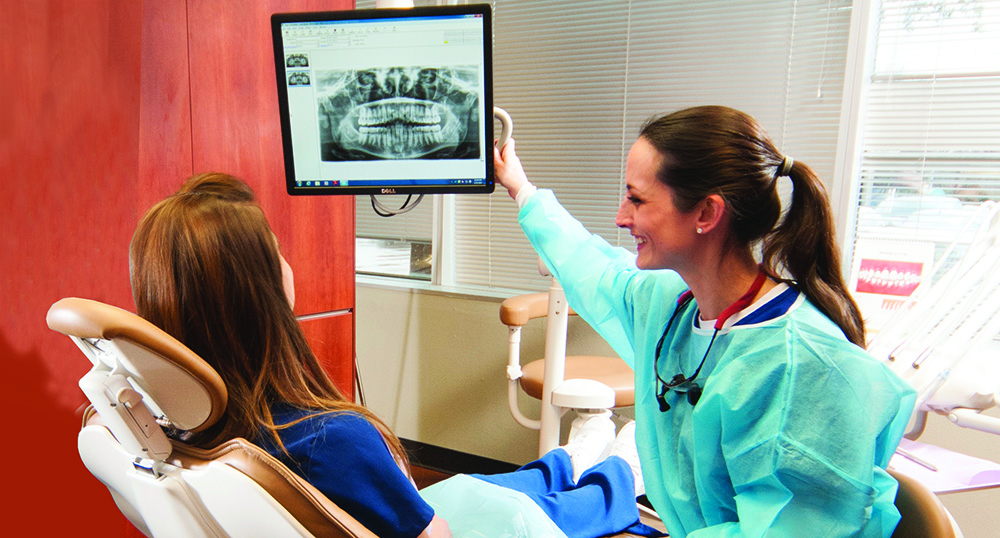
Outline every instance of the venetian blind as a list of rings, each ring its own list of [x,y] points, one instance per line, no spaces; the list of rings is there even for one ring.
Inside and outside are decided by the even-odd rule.
[[[931,3],[908,0],[883,0],[877,9],[874,65],[869,80],[863,131],[857,230],[857,239],[886,239],[936,242],[938,251],[957,237],[977,205],[986,200],[1000,200],[1000,14],[1000,0],[947,0]]]
[[[813,167],[827,181],[833,176],[851,5],[847,0],[805,0],[669,2],[646,0],[494,0],[494,102],[512,115],[518,154],[533,184],[554,190],[561,202],[593,232],[633,250],[632,238],[614,226],[614,217],[621,198],[625,156],[644,120],[692,105],[721,104],[744,110],[762,122],[782,150]],[[537,273],[537,258],[516,223],[516,204],[501,189],[492,195],[455,197],[455,280],[458,285],[531,290],[543,289],[549,282]]]

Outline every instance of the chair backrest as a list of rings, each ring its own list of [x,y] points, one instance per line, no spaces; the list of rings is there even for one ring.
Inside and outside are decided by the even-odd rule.
[[[227,393],[222,379],[207,363],[179,342],[135,314],[95,301],[68,297],[52,305],[47,316],[49,328],[70,336],[94,365],[79,383],[92,405],[78,437],[78,448],[85,465],[108,489],[123,514],[146,536],[186,538],[260,536],[342,537],[370,538],[376,536],[262,449],[242,439],[235,439],[207,451],[168,439],[160,425],[180,430],[199,431],[214,425],[226,409]]]
[[[909,476],[890,470],[889,472],[899,483],[895,504],[901,515],[901,519],[892,536],[894,538],[961,538],[962,534],[951,516],[935,493],[919,481]]]

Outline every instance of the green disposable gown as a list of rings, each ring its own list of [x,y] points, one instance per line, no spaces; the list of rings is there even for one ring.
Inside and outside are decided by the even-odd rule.
[[[656,400],[655,349],[686,285],[676,272],[640,270],[635,267],[635,255],[591,234],[559,205],[551,191],[538,190],[525,201],[518,219],[530,242],[565,290],[569,304],[635,369],[637,440],[647,495],[673,538],[804,536],[831,538],[845,536],[890,537],[900,517],[894,505],[897,483],[885,470],[905,429],[915,401],[915,393],[881,363],[846,339],[840,329],[801,295],[786,312],[756,324],[725,326],[717,335],[698,379],[704,393],[694,407],[677,390],[666,393],[670,409],[662,413]],[[707,350],[714,331],[697,327],[695,302],[680,311],[664,341],[658,368],[663,379],[694,372]]]

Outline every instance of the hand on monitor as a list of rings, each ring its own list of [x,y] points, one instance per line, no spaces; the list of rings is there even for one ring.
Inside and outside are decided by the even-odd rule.
[[[496,181],[507,190],[511,198],[515,198],[521,187],[529,183],[520,161],[515,152],[515,142],[512,137],[503,148],[502,151],[498,148],[494,147],[494,170]]]

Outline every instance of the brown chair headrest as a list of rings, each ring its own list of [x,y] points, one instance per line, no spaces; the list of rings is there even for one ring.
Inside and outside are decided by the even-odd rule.
[[[176,428],[198,432],[209,427],[219,420],[225,410],[228,396],[224,381],[211,366],[184,345],[148,321],[128,311],[96,301],[77,298],[65,298],[53,304],[46,316],[48,326],[55,331],[84,340],[104,340],[112,342],[120,349],[119,364],[134,383],[141,387]],[[92,356],[95,366],[101,358]]]

